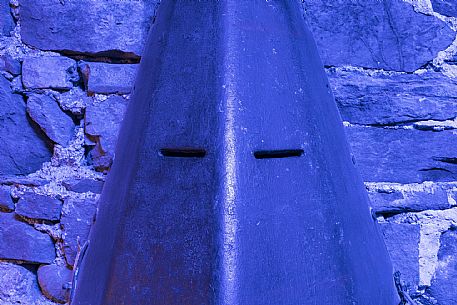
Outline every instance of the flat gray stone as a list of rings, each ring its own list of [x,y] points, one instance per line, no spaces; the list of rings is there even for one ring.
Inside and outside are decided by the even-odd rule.
[[[22,81],[25,88],[30,89],[45,89],[68,90],[72,88],[74,82],[78,81],[79,77],[77,71],[76,62],[70,58],[62,57],[32,57],[24,59],[22,66]]]
[[[62,202],[58,199],[43,195],[32,193],[27,193],[22,195],[16,205],[16,209],[15,211],[17,214],[28,218],[52,221],[59,221],[62,208]]]
[[[49,0],[21,0],[20,16],[22,41],[27,44],[43,50],[49,50],[62,51],[70,53],[80,53],[101,56],[125,58],[137,58],[142,52],[147,35],[158,1],[152,0],[85,0],[71,1]]]
[[[4,262],[0,262],[0,304],[5,305],[10,305],[14,304],[23,305],[52,305],[54,303],[46,299],[42,294],[38,285],[36,276],[34,272],[22,266],[11,263]]]
[[[439,73],[428,72],[423,74],[404,74],[388,75],[376,74],[370,76],[357,71],[338,71],[334,69],[327,69],[329,81],[341,114],[344,121],[348,121],[354,124],[375,125],[387,125],[424,120],[445,120],[457,117],[457,81],[449,78]]]
[[[457,181],[457,149],[457,135],[452,130],[437,132],[414,130],[362,127],[351,126],[345,129],[354,154],[357,166],[365,182],[387,182],[414,183],[426,181]]]
[[[92,103],[87,106],[85,114],[85,129],[86,135],[95,145],[90,154],[95,167],[98,171],[106,171],[110,168],[112,161],[119,131],[120,125],[123,119],[128,102],[126,99],[118,96],[112,96],[102,102]]]
[[[11,13],[10,12],[9,1],[7,0],[4,0],[0,1],[0,35],[9,36],[10,36],[10,32],[14,29],[14,24]]]
[[[345,0],[304,0],[305,16],[316,41],[324,65],[331,66],[338,66],[347,65],[388,70],[403,71],[411,72],[416,70],[436,57],[438,52],[447,48],[455,38],[455,34],[446,23],[434,17],[415,12],[410,4],[402,0],[367,0],[363,1]]]
[[[15,260],[23,261],[29,263],[36,263],[49,264],[56,258],[54,244],[50,236],[36,230],[30,225],[24,222],[20,221],[14,213],[0,213],[0,259]]]
[[[104,181],[97,180],[91,179],[72,179],[65,181],[62,183],[67,190],[70,191],[74,192],[81,193],[91,192],[97,194],[101,194],[103,188],[104,182]]]
[[[10,189],[9,188],[0,186],[0,210],[7,211],[13,211],[15,207],[15,206],[10,193]]]
[[[452,17],[457,17],[457,2],[454,0],[431,0],[432,6],[434,11],[442,15]]]
[[[394,269],[401,272],[401,278],[412,291],[416,290],[419,284],[419,252],[420,230],[420,225],[416,224],[407,224],[385,223],[380,224],[386,245],[391,258]]]
[[[27,111],[32,120],[39,125],[42,131],[47,135],[50,140],[63,146],[66,146],[73,137],[75,125],[72,119],[60,109],[59,105],[52,97],[45,95],[31,94],[27,100]]]
[[[16,94],[12,94],[9,82],[0,75],[0,176],[15,175],[26,175],[36,171],[41,168],[42,163],[50,160],[51,156],[51,152],[50,148],[45,141],[41,132],[32,128],[26,113],[26,106],[22,96]]]
[[[104,63],[92,62],[90,63],[84,63],[84,67],[81,68],[87,71],[87,73],[83,73],[87,78],[85,81],[89,94],[99,93],[100,94],[127,94],[131,92],[134,84],[137,69],[139,65],[133,64],[110,64]]]
[[[398,213],[429,210],[439,210],[446,209],[451,207],[448,201],[448,196],[446,190],[441,189],[437,189],[432,192],[426,191],[405,191],[404,194],[398,191],[372,191],[368,193],[373,209],[376,213]]]
[[[40,266],[37,273],[39,286],[40,286],[41,290],[46,297],[51,300],[58,303],[63,304],[69,301],[70,290],[70,286],[72,279],[72,271],[65,266],[59,266],[51,264],[52,265],[44,265]]]
[[[12,75],[16,76],[20,74],[21,72],[21,65],[19,61],[15,59],[11,56],[7,54],[2,54],[4,55],[0,55],[0,70],[6,71]]]
[[[427,294],[431,295],[441,305],[457,305],[457,287],[456,283],[457,275],[457,230],[453,229],[443,233],[440,239],[440,248],[438,252],[438,262],[434,277],[432,280],[430,288],[427,290]]]
[[[63,232],[63,249],[68,265],[73,266],[77,255],[80,248],[84,246],[89,234],[90,228],[94,220],[97,207],[97,203],[95,200],[87,199],[86,200],[80,199],[72,199],[70,198],[64,201],[64,207],[62,211],[61,225]]]

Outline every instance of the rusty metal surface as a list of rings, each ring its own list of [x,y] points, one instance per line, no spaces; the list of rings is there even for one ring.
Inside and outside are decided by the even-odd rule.
[[[163,0],[142,61],[133,96],[122,127],[114,166],[106,184],[88,246],[77,271],[73,305],[122,304],[333,304],[389,305],[398,303],[389,258],[376,224],[370,214],[364,186],[353,164],[341,121],[311,34],[306,28],[297,1],[237,1],[183,1]]]

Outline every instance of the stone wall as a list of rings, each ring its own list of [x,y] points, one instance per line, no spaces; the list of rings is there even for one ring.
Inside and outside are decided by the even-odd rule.
[[[0,0],[0,165],[0,304],[41,304],[66,303],[71,285],[71,273],[79,252],[83,248],[97,208],[96,202],[113,159],[118,129],[127,105],[145,39],[159,0]],[[457,277],[457,148],[457,124],[457,2],[450,0],[303,0],[303,13],[314,34],[351,142],[355,159],[365,181],[372,202],[373,214],[378,218],[396,270],[400,271],[401,288],[420,304],[457,304],[457,286],[453,283]]]

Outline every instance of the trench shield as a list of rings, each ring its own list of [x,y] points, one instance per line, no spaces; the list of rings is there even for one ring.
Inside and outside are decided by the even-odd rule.
[[[163,0],[140,66],[133,95],[120,133],[114,165],[105,186],[87,248],[76,271],[72,305],[123,304],[307,304],[334,305],[357,304],[388,305],[399,304],[393,281],[391,264],[376,223],[370,214],[366,192],[351,158],[342,123],[328,84],[314,41],[301,15],[298,1],[252,0],[191,1]]]

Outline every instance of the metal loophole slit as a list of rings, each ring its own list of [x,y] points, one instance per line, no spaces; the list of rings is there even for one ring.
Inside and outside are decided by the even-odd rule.
[[[301,149],[292,149],[288,150],[267,150],[255,151],[253,156],[257,159],[281,158],[298,157],[299,157],[305,152]]]
[[[164,157],[193,158],[201,158],[205,157],[206,153],[207,152],[203,149],[187,148],[161,148],[159,154]]]

